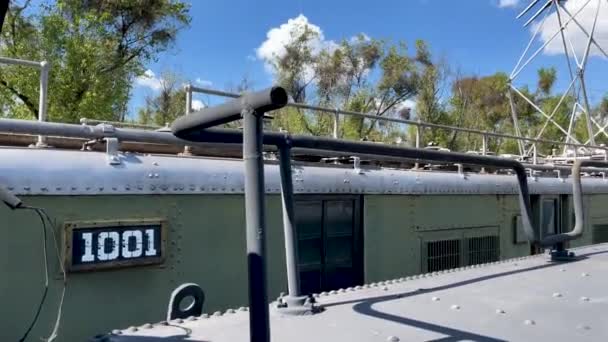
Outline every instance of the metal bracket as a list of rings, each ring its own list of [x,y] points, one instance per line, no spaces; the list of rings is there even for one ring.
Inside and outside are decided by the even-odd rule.
[[[116,138],[111,137],[107,137],[103,139],[106,143],[106,157],[109,165],[117,165],[121,164],[121,161],[118,154],[119,145],[119,140]]]
[[[276,308],[280,313],[290,315],[310,315],[322,312],[324,309],[316,304],[316,300],[312,295],[295,297],[287,296],[283,293],[281,293],[277,300]]]
[[[176,288],[172,293],[170,299],[167,314],[167,321],[180,318],[183,319],[193,316],[200,316],[202,313],[205,296],[203,291],[198,284],[192,283],[185,283]],[[180,308],[181,302],[188,298],[192,298],[192,302],[185,308]]]

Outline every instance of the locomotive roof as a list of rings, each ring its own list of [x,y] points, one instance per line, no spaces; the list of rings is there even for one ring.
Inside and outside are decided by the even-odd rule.
[[[109,195],[132,194],[212,194],[244,193],[243,165],[241,160],[200,157],[186,157],[116,152],[117,163],[108,163],[108,155],[103,152],[50,149],[33,149],[9,147],[0,149],[0,183],[18,195]],[[316,193],[407,194],[518,194],[517,180],[514,175],[469,173],[397,169],[326,165],[317,164],[297,164],[293,166],[294,188],[296,194]],[[570,177],[547,177],[530,177],[529,184],[531,193],[556,194],[569,194],[572,190]],[[280,193],[279,166],[269,160],[265,168],[266,193]],[[583,190],[587,194],[608,192],[608,183],[599,177],[584,177]]]
[[[574,249],[578,257],[576,261],[561,263],[551,263],[546,255],[537,255],[411,277],[403,278],[316,295],[318,304],[326,309],[322,313],[306,316],[281,315],[271,303],[271,334],[274,341],[450,341],[473,340],[478,341],[597,340],[603,336],[608,336],[607,295],[605,285],[608,272],[608,243]],[[96,338],[92,341],[125,342],[180,341],[246,341],[249,335],[248,314],[244,308],[197,317],[127,328]]]

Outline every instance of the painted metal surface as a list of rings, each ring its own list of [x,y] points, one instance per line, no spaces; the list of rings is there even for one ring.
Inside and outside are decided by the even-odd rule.
[[[243,162],[237,160],[138,154],[117,152],[116,157],[120,164],[108,165],[107,155],[101,152],[58,150],[43,150],[20,148],[0,148],[0,182],[16,195],[111,195],[134,194],[242,194],[244,189]],[[295,194],[316,193],[396,194],[518,194],[517,181],[513,175],[473,174],[462,175],[452,172],[398,170],[388,169],[355,169],[347,167],[309,166],[293,165],[292,170]],[[573,191],[570,178],[530,177],[529,187],[532,194],[568,194]],[[279,165],[267,165],[265,169],[266,193],[273,194],[280,193]],[[600,178],[583,178],[583,193],[588,194],[608,192],[608,182]]]
[[[608,334],[608,318],[605,314],[608,297],[605,290],[605,275],[608,270],[608,244],[577,248],[578,260],[567,263],[548,263],[546,255],[540,255],[380,282],[319,294],[315,300],[326,310],[318,315],[296,317],[281,315],[276,310],[271,310],[271,328],[273,341],[407,341],[442,340],[509,341],[592,341],[603,340]],[[248,323],[246,307],[172,321],[131,327],[92,339],[92,341],[123,342],[180,341],[242,341],[248,338]]]

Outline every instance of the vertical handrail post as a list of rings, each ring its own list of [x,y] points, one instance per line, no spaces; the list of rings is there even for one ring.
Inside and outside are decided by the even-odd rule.
[[[537,145],[535,142],[533,145],[533,164],[536,165],[538,164],[538,158],[537,149]]]
[[[487,147],[488,141],[488,136],[485,134],[483,134],[482,137],[482,155],[485,156],[487,155],[487,151],[488,145]],[[481,169],[481,173],[485,173],[486,172],[485,167],[482,167]]]
[[[420,148],[421,140],[421,126],[420,127],[420,124],[416,125],[415,140],[415,146],[417,149]],[[414,166],[414,169],[418,169],[419,168],[419,164],[417,161]],[[419,123],[420,123],[420,119],[418,119],[418,124]]]
[[[333,124],[333,138],[338,139],[339,137],[339,109],[336,108],[335,110]]]
[[[186,102],[185,115],[188,115],[192,113],[192,102],[193,92],[191,83],[187,83],[184,87],[186,94]],[[187,144],[184,148],[183,154],[186,155],[192,155],[192,147],[188,145]]]
[[[249,309],[250,340],[257,342],[270,342],[269,314],[267,286],[266,281],[266,247],[265,236],[266,232],[265,221],[264,196],[263,134],[263,113],[259,113],[251,109],[244,109],[242,113],[244,127],[243,132],[243,155],[245,170],[245,198],[247,250],[250,311]]]
[[[288,296],[279,298],[278,308],[284,313],[295,314],[314,313],[316,310],[313,303],[307,302],[307,297],[302,295],[299,286],[298,257],[298,251],[297,228],[295,218],[293,187],[292,173],[291,168],[291,148],[288,141],[286,144],[279,146],[281,189],[284,235],[285,242],[286,263],[288,287]]]
[[[40,84],[39,97],[38,120],[39,122],[43,122],[47,121],[47,105],[48,83],[48,78],[50,66],[47,61],[40,61]],[[36,145],[38,147],[46,147],[46,137],[42,135],[39,135]]]
[[[291,166],[291,148],[288,146],[282,146],[279,148],[280,158],[281,193],[282,203],[283,219],[286,259],[288,287],[290,297],[300,297],[299,282],[299,276],[297,268],[297,233],[295,221],[293,186]]]

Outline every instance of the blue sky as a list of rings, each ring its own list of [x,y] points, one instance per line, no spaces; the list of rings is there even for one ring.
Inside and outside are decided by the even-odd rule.
[[[325,40],[337,41],[362,33],[371,37],[412,43],[417,39],[424,39],[429,43],[435,55],[446,57],[452,66],[459,68],[463,74],[488,75],[501,70],[510,74],[532,34],[531,29],[521,27],[525,21],[515,19],[518,12],[527,4],[529,0],[472,0],[460,1],[438,0],[393,0],[389,1],[333,0],[243,0],[215,1],[193,0],[191,10],[192,22],[190,27],[180,32],[174,48],[160,55],[158,61],[147,66],[154,77],[136,82],[130,107],[133,114],[147,95],[155,94],[154,85],[163,71],[171,71],[194,83],[198,80],[204,85],[222,89],[235,85],[245,75],[252,80],[255,88],[261,88],[272,84],[272,75],[266,70],[257,50],[268,38],[268,32],[301,15],[321,30]],[[534,87],[537,67],[555,65],[562,76],[558,78],[557,89],[564,89],[568,84],[564,58],[559,52],[560,45],[551,44],[530,67],[525,69],[514,83],[518,85],[529,84]],[[592,101],[596,101],[607,89],[604,84],[608,69],[606,59],[593,56],[589,62],[594,71],[588,73],[589,90]],[[608,50],[608,24],[608,20],[601,20],[598,25],[599,43]],[[573,30],[572,39],[576,45],[585,42]],[[540,32],[545,40],[553,33],[548,26]],[[208,97],[198,95],[197,101],[209,102]],[[608,14],[608,6],[604,6],[603,14]],[[533,46],[540,46],[542,39]]]

